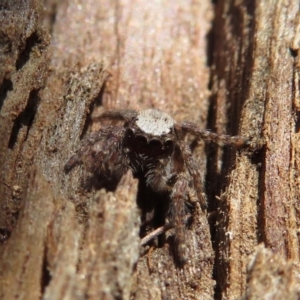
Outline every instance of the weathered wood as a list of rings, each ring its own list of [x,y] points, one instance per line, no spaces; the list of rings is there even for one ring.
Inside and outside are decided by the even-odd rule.
[[[299,299],[300,295],[299,285],[295,277],[295,271],[298,273],[299,269],[292,265],[292,262],[287,262],[281,255],[275,254],[270,250],[265,248],[262,244],[255,248],[254,253],[250,256],[249,263],[247,270],[247,288],[242,299],[244,300],[257,299],[284,299],[293,300]]]
[[[286,259],[299,260],[299,241],[297,232],[298,222],[297,209],[298,180],[294,177],[298,172],[298,151],[295,142],[298,138],[295,100],[299,87],[295,80],[298,76],[299,18],[299,7],[297,1],[261,1],[257,2],[237,1],[222,1],[217,3],[213,39],[216,43],[213,54],[213,104],[216,108],[214,121],[221,132],[223,123],[233,134],[239,129],[240,134],[251,136],[255,139],[262,137],[266,146],[249,156],[242,153],[232,158],[232,153],[226,153],[222,158],[225,162],[223,181],[228,173],[228,162],[235,165],[227,181],[229,183],[219,203],[218,225],[216,232],[217,273],[216,278],[220,298],[233,299],[240,297],[246,285],[245,277],[248,258],[257,243],[263,242],[276,253]],[[214,159],[219,159],[221,155],[216,155]],[[237,126],[240,116],[242,122]]]
[[[273,290],[286,299],[299,299],[299,204],[299,136],[298,132],[299,90],[299,5],[297,0],[275,1],[218,1],[214,6],[208,1],[91,1],[46,1],[46,12],[39,1],[2,1],[0,5],[0,83],[0,159],[1,171],[0,194],[0,234],[3,242],[0,246],[0,299],[261,299]],[[200,145],[193,151],[201,169],[206,173],[206,184],[209,203],[207,215],[199,209],[188,232],[189,260],[183,268],[176,265],[172,251],[172,229],[167,232],[163,243],[154,243],[155,247],[139,245],[140,213],[136,203],[145,200],[141,185],[128,173],[113,192],[88,190],[84,188],[87,173],[79,165],[66,175],[62,167],[78,147],[80,139],[101,126],[91,120],[104,109],[117,108],[143,109],[153,107],[169,112],[177,120],[189,120],[220,133],[252,137],[255,149],[234,150]],[[263,241],[271,251],[256,246]],[[271,284],[265,289],[260,285],[265,281]]]

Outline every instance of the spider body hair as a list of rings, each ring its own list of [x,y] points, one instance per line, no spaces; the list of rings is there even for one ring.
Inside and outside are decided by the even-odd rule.
[[[176,251],[178,260],[184,263],[187,258],[186,235],[188,207],[195,205],[195,199],[200,202],[202,209],[207,208],[202,175],[189,147],[185,142],[185,134],[190,134],[203,141],[238,146],[247,145],[247,140],[237,136],[219,135],[210,131],[201,129],[195,124],[187,122],[177,123],[166,113],[153,109],[148,109],[140,112],[132,110],[120,110],[108,111],[97,117],[97,122],[105,119],[122,121],[124,125],[105,125],[98,131],[90,135],[82,144],[79,150],[69,160],[65,166],[67,172],[78,163],[87,161],[90,169],[96,174],[104,173],[119,180],[130,168],[136,177],[144,179],[147,186],[155,192],[166,193],[170,201],[167,218],[175,230]]]

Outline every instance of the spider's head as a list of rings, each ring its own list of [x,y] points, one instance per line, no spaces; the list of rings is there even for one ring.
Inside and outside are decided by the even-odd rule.
[[[135,124],[137,125],[140,130],[147,134],[160,137],[160,136],[171,133],[173,129],[174,124],[174,120],[167,114],[158,110],[152,109],[146,109],[148,110],[141,111],[136,118]]]
[[[128,141],[128,145],[132,145],[134,147],[134,151],[145,154],[154,156],[161,155],[169,155],[173,151],[175,138],[174,133],[174,125],[175,121],[167,114],[158,110],[152,109],[146,109],[148,110],[141,111],[128,126],[126,132],[126,140]]]

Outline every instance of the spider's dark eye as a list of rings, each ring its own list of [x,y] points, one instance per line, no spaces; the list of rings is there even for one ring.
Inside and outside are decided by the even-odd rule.
[[[135,140],[138,146],[143,147],[145,147],[147,145],[147,141],[146,137],[142,136],[143,135],[139,135],[137,136],[136,136]]]
[[[162,146],[161,141],[156,139],[153,139],[149,142],[149,146],[151,150],[158,150],[162,148]]]
[[[129,127],[126,131],[126,134],[128,138],[133,138],[134,136],[134,131],[130,128]]]
[[[169,139],[165,141],[164,145],[166,149],[169,149],[173,148],[173,141],[170,139]]]

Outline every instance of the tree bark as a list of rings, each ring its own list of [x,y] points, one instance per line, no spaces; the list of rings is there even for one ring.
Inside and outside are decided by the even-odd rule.
[[[95,1],[45,1],[45,11],[38,0],[18,1],[0,0],[0,138],[0,162],[1,170],[0,193],[0,258],[0,299],[299,299],[299,179],[299,120],[299,61],[300,26],[298,1],[219,1],[214,4],[207,0],[187,1]],[[144,109],[154,107],[170,114],[177,121],[188,120],[221,134],[240,135],[251,139],[251,147],[244,149],[223,148],[187,140],[194,147],[194,154],[204,175],[208,205],[207,212],[197,211],[188,233],[189,259],[184,266],[177,266],[172,250],[173,231],[169,230],[151,246],[140,246],[141,213],[137,204],[159,195],[146,195],[141,184],[128,173],[121,180],[116,188],[98,190],[85,188],[87,174],[83,167],[77,166],[66,175],[64,165],[78,147],[81,139],[100,127],[92,118],[105,110],[115,108]]]

